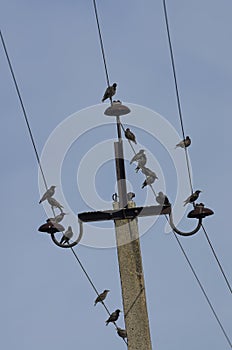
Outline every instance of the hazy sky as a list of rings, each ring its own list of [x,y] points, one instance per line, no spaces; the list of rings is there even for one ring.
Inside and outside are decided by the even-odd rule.
[[[104,71],[92,1],[88,0],[52,1],[0,0],[0,23],[22,95],[38,150],[40,155],[49,139],[42,158],[44,171],[49,185],[58,185],[56,197],[70,214],[62,223],[67,227],[71,222],[76,232],[75,213],[91,210],[111,208],[111,197],[116,189],[113,148],[116,132],[113,120],[102,115],[109,104],[99,105],[106,86]],[[1,182],[2,212],[1,269],[1,348],[7,350],[69,349],[126,349],[125,345],[117,335],[113,326],[104,327],[108,316],[101,305],[93,306],[96,295],[70,251],[56,247],[47,235],[36,230],[48,218],[43,207],[39,203],[38,167],[3,50],[0,45],[0,106],[2,127],[1,136]],[[168,10],[186,135],[191,135],[192,144],[189,150],[192,168],[194,189],[202,189],[201,200],[216,213],[205,220],[204,224],[226,274],[231,283],[231,245],[230,202],[232,169],[231,164],[231,123],[232,50],[231,1],[167,0]],[[178,214],[189,191],[183,151],[173,149],[181,136],[162,4],[162,0],[124,0],[114,1],[98,0],[97,4],[111,83],[118,82],[117,98],[130,106],[133,113],[121,120],[136,133],[138,144],[136,150],[146,149],[151,168],[157,172],[159,178],[154,186],[155,190],[165,189]],[[153,348],[160,350],[200,349],[227,350],[229,346],[198,285],[173,235],[165,233],[165,220],[161,216],[150,229],[146,218],[139,221],[147,299]],[[113,246],[113,224],[84,225],[84,239],[75,250],[99,291],[110,289],[106,304],[112,311],[122,308],[122,302],[116,248],[98,248]],[[202,231],[194,236],[180,239],[228,335],[232,338],[231,296]],[[128,188],[135,192],[137,205],[155,205],[153,194],[140,188],[144,178],[142,174],[136,174],[128,161],[134,154],[125,142],[126,169],[128,177]],[[189,229],[194,226],[194,222],[184,217],[178,227]],[[124,327],[123,314],[117,325]]]

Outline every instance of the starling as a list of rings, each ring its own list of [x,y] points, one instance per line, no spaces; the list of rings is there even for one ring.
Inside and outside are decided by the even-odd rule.
[[[150,184],[154,183],[155,179],[157,179],[156,175],[154,176],[147,176],[146,180],[143,182],[142,187],[143,188],[148,185],[152,185]]]
[[[104,301],[109,291],[110,290],[105,290],[99,295],[98,296],[95,301],[94,305],[95,307],[97,303]]]
[[[184,148],[186,148],[190,146],[191,142],[191,140],[189,136],[186,136],[186,138],[177,144],[175,148],[179,147]]]
[[[136,161],[139,161],[144,155],[145,157],[145,153],[143,152],[145,152],[142,148],[137,154],[136,153],[132,159],[131,158],[130,164],[131,164]]]
[[[160,191],[156,197],[156,201],[161,205],[170,205],[170,204],[169,200],[167,196],[163,194],[164,193]]]
[[[133,143],[137,144],[135,136],[130,130],[128,127],[125,131],[125,137],[130,141],[135,142]]]
[[[52,197],[48,197],[47,200],[49,204],[53,207],[59,208],[62,213],[63,211],[62,209],[63,207],[56,199]]]
[[[127,338],[127,333],[125,329],[120,329],[122,328],[117,327],[117,333],[120,337],[124,339]]]
[[[55,187],[57,186],[51,186],[44,194],[41,199],[40,198],[39,204],[46,200],[47,199],[53,196],[55,192]]]
[[[68,229],[64,232],[63,236],[60,241],[60,244],[69,243],[69,241],[73,236],[73,234],[71,226],[68,226]]]
[[[198,199],[199,195],[202,191],[198,190],[196,190],[193,194],[188,197],[184,202],[184,206],[189,203],[193,203],[194,202]]]
[[[108,86],[106,90],[102,99],[102,103],[103,102],[107,99],[110,98],[111,100],[112,96],[114,96],[116,92],[116,89],[117,85],[115,82],[112,86]]]
[[[51,221],[54,222],[58,223],[62,221],[65,215],[69,215],[67,213],[61,212],[61,213],[53,218],[50,218]]]
[[[116,311],[112,313],[108,319],[107,321],[106,319],[106,327],[110,322],[114,322],[117,321],[118,318],[121,311],[118,309]]]
[[[151,171],[150,169],[146,167],[142,167],[142,173],[147,176],[151,176],[156,178],[157,180],[158,178],[155,172]]]
[[[135,193],[131,192],[127,193],[127,199],[128,201],[132,201],[135,196]]]
[[[138,160],[138,164],[135,170],[137,172],[145,166],[147,161],[146,155],[145,154]]]

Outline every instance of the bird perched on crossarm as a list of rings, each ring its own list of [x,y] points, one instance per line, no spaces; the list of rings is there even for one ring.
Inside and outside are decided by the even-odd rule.
[[[160,191],[156,197],[156,201],[161,205],[170,205],[170,203],[168,198],[165,194],[164,196],[164,193]]]
[[[189,136],[186,136],[186,138],[177,144],[175,148],[179,147],[184,148],[186,148],[190,146],[191,142],[191,140]]]
[[[46,200],[47,199],[53,196],[54,195],[56,186],[51,186],[43,195],[39,202],[39,204]]]
[[[59,208],[61,212],[63,212],[62,208],[64,207],[55,199],[56,198],[50,197],[48,198],[47,199],[48,203],[52,206],[52,208],[54,207]]]
[[[135,142],[133,143],[137,144],[135,136],[133,133],[133,131],[132,133],[128,127],[125,131],[125,137],[130,141]]]
[[[69,241],[73,236],[73,232],[71,226],[68,226],[68,229],[64,232],[63,236],[60,241],[60,244],[69,243]]]
[[[120,329],[122,328],[117,327],[117,333],[120,337],[124,339],[127,338],[127,333],[125,329]]]
[[[103,102],[107,99],[110,98],[111,100],[112,96],[114,96],[116,92],[116,89],[117,85],[115,82],[112,86],[108,86],[106,90],[102,99],[102,103]]]
[[[118,309],[116,311],[112,313],[108,319],[107,321],[106,319],[106,327],[110,322],[114,322],[117,321],[118,318],[121,311]]]
[[[202,191],[200,190],[196,190],[193,194],[188,197],[184,202],[184,206],[188,204],[188,203],[192,203],[194,202],[198,199],[199,195]]]
[[[98,296],[95,301],[94,305],[95,307],[97,303],[104,301],[107,296],[108,292],[109,292],[109,290],[105,290],[99,295]]]

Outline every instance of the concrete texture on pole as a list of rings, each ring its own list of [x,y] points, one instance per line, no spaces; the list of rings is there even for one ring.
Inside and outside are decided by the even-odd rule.
[[[128,346],[128,350],[152,350],[149,326],[149,322],[146,302],[145,287],[143,274],[142,259],[141,254],[137,219],[131,220],[126,219],[124,220],[115,220],[116,237],[119,268],[121,283],[123,303],[125,324],[127,332]],[[135,203],[132,201],[128,201],[128,207],[134,207]],[[119,202],[113,203],[114,209],[119,209]]]

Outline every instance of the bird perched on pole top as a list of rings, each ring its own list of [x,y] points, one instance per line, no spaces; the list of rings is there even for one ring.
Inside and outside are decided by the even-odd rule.
[[[198,199],[199,195],[202,191],[200,190],[196,190],[193,194],[188,197],[184,202],[184,206],[188,204],[188,203],[192,203],[194,202]]]
[[[189,136],[186,136],[186,138],[177,144],[175,148],[179,147],[184,148],[186,148],[190,146],[191,142],[191,140]]]
[[[109,291],[110,290],[105,290],[100,294],[99,294],[95,301],[94,305],[95,307],[97,303],[104,301],[107,296],[107,295]]]
[[[116,92],[116,90],[117,84],[115,83],[114,82],[112,86],[108,86],[106,90],[102,99],[102,103],[103,102],[107,99],[110,98],[111,100],[112,96],[114,96]]]
[[[138,153],[134,155],[130,162],[131,165],[132,163],[138,161],[144,156],[145,156],[145,155],[144,151],[145,152],[142,148]]]
[[[164,193],[160,191],[156,197],[156,201],[161,205],[170,205],[170,203],[168,198],[165,194],[164,196]]]
[[[155,176],[147,176],[146,180],[143,182],[142,187],[143,188],[148,185],[151,185],[153,182],[154,184],[154,182],[157,178],[156,174]]]
[[[135,136],[133,133],[133,131],[132,133],[128,127],[125,131],[125,137],[130,141],[135,142],[133,143],[137,144]]]
[[[43,195],[39,202],[39,204],[46,200],[47,199],[53,196],[54,195],[56,186],[51,186]]]
[[[122,328],[117,327],[117,333],[120,337],[124,339],[127,338],[127,333],[125,329],[120,329]]]
[[[118,318],[121,311],[118,309],[110,315],[108,319],[107,321],[106,319],[106,327],[110,322],[114,322],[117,321]]]
[[[69,243],[69,241],[73,236],[73,232],[71,226],[68,226],[68,229],[64,232],[63,236],[60,241],[60,244]]]
[[[50,218],[50,221],[58,223],[62,221],[65,215],[68,215],[68,213],[61,212],[61,213],[53,218]]]
[[[62,209],[63,207],[56,199],[52,197],[48,197],[47,199],[48,203],[52,206],[52,208],[54,207],[59,208],[62,213],[63,211]]]

